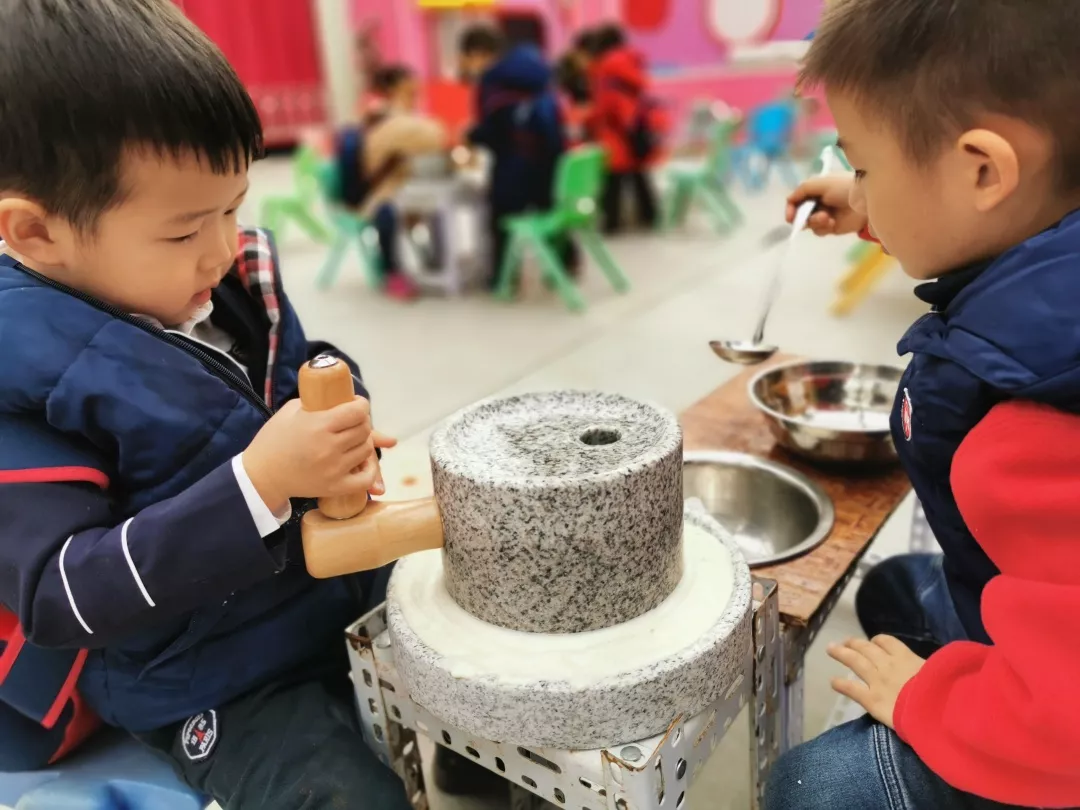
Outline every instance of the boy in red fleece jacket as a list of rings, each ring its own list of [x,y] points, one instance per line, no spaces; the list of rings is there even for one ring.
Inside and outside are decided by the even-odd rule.
[[[1080,348],[1080,113],[1080,14],[1073,0],[839,0],[827,12],[803,67],[802,83],[823,85],[854,175],[806,182],[789,200],[789,213],[806,198],[820,198],[823,207],[810,224],[817,234],[864,232],[879,240],[921,284],[915,293],[933,309],[909,329],[898,349],[913,356],[899,387],[891,425],[896,446],[944,554],[892,557],[869,574],[856,598],[859,619],[871,640],[852,640],[828,650],[860,680],[836,679],[833,688],[864,706],[870,716],[836,728],[780,758],[765,791],[767,809],[1080,807],[1080,701],[1073,686],[1080,658]]]

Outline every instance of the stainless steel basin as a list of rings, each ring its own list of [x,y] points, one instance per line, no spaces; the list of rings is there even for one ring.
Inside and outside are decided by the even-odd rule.
[[[684,499],[696,499],[704,510],[731,532],[752,567],[772,564],[801,555],[818,545],[831,531],[834,520],[834,509],[830,499],[819,487],[799,472],[764,459],[739,453],[712,451],[685,452],[683,467]]]
[[[890,416],[898,385],[903,373],[899,368],[827,361],[795,361],[761,371],[749,384],[749,396],[755,407],[764,414],[777,441],[787,449],[812,461],[861,465],[877,465],[896,462],[897,454],[890,431]]]

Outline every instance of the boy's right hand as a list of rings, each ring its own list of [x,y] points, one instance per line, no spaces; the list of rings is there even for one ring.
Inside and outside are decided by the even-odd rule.
[[[803,182],[787,199],[786,219],[788,223],[793,222],[798,207],[808,199],[815,198],[820,201],[819,208],[810,218],[807,227],[818,236],[858,233],[866,227],[868,222],[866,216],[853,210],[850,204],[851,189],[854,182],[854,176],[850,174],[816,176]]]
[[[375,489],[380,473],[375,447],[378,436],[372,430],[369,401],[357,396],[353,401],[322,411],[305,411],[298,399],[288,402],[263,426],[242,456],[242,463],[255,489],[271,511],[281,510],[289,499],[336,496],[368,492]]]

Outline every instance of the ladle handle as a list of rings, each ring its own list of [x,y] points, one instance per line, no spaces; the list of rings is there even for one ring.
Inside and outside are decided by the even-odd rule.
[[[299,390],[302,407],[309,411],[327,410],[353,400],[355,393],[351,371],[345,362],[329,355],[320,355],[301,367],[299,375]],[[318,509],[329,519],[342,520],[354,517],[364,511],[368,504],[367,492],[350,495],[323,497],[318,499]]]
[[[775,266],[762,308],[758,323],[753,336],[753,345],[760,345],[763,341],[768,318],[781,289],[783,272],[787,264],[793,241],[805,227],[821,200],[809,198],[800,205],[793,220],[790,238]],[[817,176],[830,174],[835,164],[835,146],[827,145],[820,154],[821,168]]]

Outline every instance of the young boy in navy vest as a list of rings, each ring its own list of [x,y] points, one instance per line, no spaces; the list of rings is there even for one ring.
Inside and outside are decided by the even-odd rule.
[[[306,573],[296,520],[313,496],[382,491],[375,449],[393,443],[372,430],[368,402],[355,365],[357,399],[327,412],[305,413],[296,399],[299,366],[333,347],[308,340],[281,286],[274,247],[267,234],[238,227],[236,213],[248,189],[248,165],[261,152],[262,132],[253,102],[218,50],[167,0],[8,0],[0,6],[0,379],[0,601],[10,614],[1,687],[0,736],[4,763],[23,767],[18,715],[39,720],[57,690],[77,693],[106,723],[126,729],[171,760],[185,781],[230,809],[409,808],[403,786],[364,744],[356,721],[340,633],[379,596],[379,575],[316,582]]]
[[[920,284],[915,295],[932,306],[898,345],[912,359],[899,387],[892,420],[893,439],[944,554],[893,557],[872,571],[857,593],[858,615],[871,641],[851,640],[828,651],[860,680],[838,679],[832,685],[870,713],[791,751],[773,768],[766,794],[767,809],[1080,807],[1080,530],[1080,46],[1080,11],[1073,0],[839,0],[829,7],[803,68],[802,84],[824,86],[854,176],[808,181],[791,197],[788,215],[806,198],[820,198],[824,207],[810,224],[817,233],[870,232]]]

